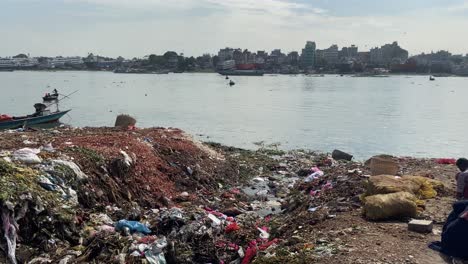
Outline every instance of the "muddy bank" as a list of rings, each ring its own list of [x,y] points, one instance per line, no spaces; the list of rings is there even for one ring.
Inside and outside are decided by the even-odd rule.
[[[430,263],[427,256],[433,253],[426,249],[426,243],[437,239],[453,199],[455,166],[441,164],[433,159],[397,158],[397,175],[412,175],[441,181],[445,188],[429,199],[419,200],[417,218],[434,220],[436,224],[433,233],[420,234],[407,231],[407,217],[372,223],[364,217],[362,196],[366,190],[371,171],[369,165],[359,162],[334,160],[330,155],[306,151],[285,152],[264,148],[258,151],[248,151],[212,143],[202,144],[179,130],[158,128],[131,131],[107,128],[88,128],[82,129],[63,128],[36,132],[0,132],[0,199],[3,225],[1,232],[0,262],[39,263],[295,263]]]

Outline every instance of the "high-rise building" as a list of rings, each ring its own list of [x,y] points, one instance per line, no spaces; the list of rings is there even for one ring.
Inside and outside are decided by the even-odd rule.
[[[351,47],[343,47],[341,51],[339,53],[339,57],[342,58],[357,58],[358,56],[358,47],[354,45],[351,45]]]
[[[287,56],[287,60],[288,64],[292,65],[297,66],[299,61],[299,53],[296,51],[292,51],[294,52],[290,52]]]
[[[324,50],[323,53],[324,60],[329,64],[334,64],[338,63],[338,47],[337,45],[333,45],[329,48]]]
[[[392,44],[387,44],[379,48],[375,48],[371,49],[370,54],[370,59],[371,63],[376,64],[383,64],[400,63],[404,63],[408,58],[408,51],[405,50],[400,47],[397,42],[393,42]]]
[[[224,48],[226,49],[221,49],[218,53],[219,62],[223,62],[227,60],[231,60],[233,59],[233,55],[234,49],[230,48]]]
[[[302,65],[305,69],[312,68],[315,66],[315,59],[316,43],[311,41],[308,41],[306,44],[304,49],[302,49],[301,59]]]

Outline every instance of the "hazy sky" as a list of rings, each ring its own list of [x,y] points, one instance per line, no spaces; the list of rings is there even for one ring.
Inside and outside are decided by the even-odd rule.
[[[341,46],[355,44],[363,51],[396,40],[412,54],[447,49],[455,53],[468,53],[468,0],[0,0],[0,56],[10,56],[19,53],[29,53],[33,56],[72,55],[84,56],[89,52],[106,56],[140,57],[152,53],[160,54],[169,49],[188,55],[200,55],[204,53],[216,53],[219,48],[227,46],[269,51],[280,47],[284,52],[301,49],[307,40],[314,40],[319,48],[325,48],[335,43]]]

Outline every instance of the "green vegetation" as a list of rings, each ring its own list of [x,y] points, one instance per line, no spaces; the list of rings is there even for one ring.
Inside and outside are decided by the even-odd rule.
[[[67,148],[66,151],[69,151],[78,154],[83,157],[87,159],[88,161],[99,165],[103,165],[105,161],[104,157],[102,155],[91,149],[83,147],[74,146],[74,147]]]
[[[61,197],[58,192],[47,191],[38,184],[40,174],[38,171],[25,167],[20,167],[2,160],[0,160],[0,204],[8,201],[16,203],[20,201],[22,195],[30,194],[34,202],[35,201],[41,201],[42,205],[53,214],[57,215],[58,219],[68,221],[74,216],[72,209],[64,209],[63,205],[67,204]]]

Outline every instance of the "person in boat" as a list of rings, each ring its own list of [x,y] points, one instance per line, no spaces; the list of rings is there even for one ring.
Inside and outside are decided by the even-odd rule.
[[[53,95],[58,96],[58,92],[57,89],[54,89],[53,91]]]
[[[456,175],[457,187],[457,199],[462,200],[468,200],[468,159],[464,158],[461,158],[457,160],[456,165],[460,171],[461,172]]]

